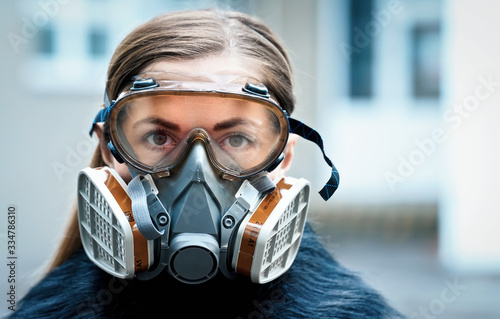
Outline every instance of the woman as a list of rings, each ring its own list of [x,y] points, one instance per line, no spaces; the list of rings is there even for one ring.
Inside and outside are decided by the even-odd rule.
[[[256,284],[241,276],[229,279],[219,273],[210,273],[211,279],[195,285],[184,284],[197,275],[180,270],[175,274],[180,280],[173,279],[172,273],[157,273],[152,280],[119,279],[103,271],[89,260],[81,247],[77,214],[75,211],[64,239],[53,261],[50,273],[28,293],[12,317],[27,318],[115,318],[144,316],[185,317],[214,316],[220,318],[397,318],[401,315],[385,303],[384,299],[349,271],[338,264],[318,242],[310,227],[306,225],[299,251],[292,267],[278,278],[264,284]],[[186,74],[214,75],[217,79],[234,74],[261,82],[262,86],[252,87],[245,98],[268,101],[269,97],[252,98],[260,88],[266,88],[276,103],[289,114],[293,112],[294,102],[291,70],[286,52],[274,34],[260,21],[240,13],[214,10],[203,10],[172,13],[162,15],[138,27],[121,42],[111,60],[106,87],[106,96],[120,101],[119,95],[128,84],[130,97],[136,82],[130,87],[130,79],[139,74],[155,74],[167,71],[171,74],[182,74],[184,83]],[[134,162],[135,168],[154,167],[149,158],[140,157],[137,153],[146,154],[134,146],[134,139],[124,127],[134,127],[142,123],[159,122],[143,118],[135,123],[126,123],[133,116],[134,108],[123,102],[121,108],[128,111],[120,127],[96,122],[92,129],[99,135],[100,144],[92,160],[91,167],[109,166],[131,187],[135,178],[135,169],[120,162]],[[272,179],[285,175],[291,164],[296,138],[292,135],[280,149],[285,156],[266,166]],[[231,136],[218,143],[223,150],[211,149],[214,154],[227,152],[232,148],[247,147],[253,141],[245,135]],[[138,139],[140,147],[144,144],[164,147],[174,136],[162,133]],[[198,139],[207,144],[214,132],[205,132],[205,126],[202,131],[188,132],[194,146]],[[152,229],[151,237],[162,236],[160,224],[143,226]],[[240,173],[246,170],[245,165],[235,160]],[[256,132],[264,131],[273,125],[268,123]],[[268,138],[272,130],[260,135],[260,139]],[[225,123],[217,128],[237,125]],[[177,110],[183,112],[188,104]],[[107,118],[102,112],[98,117]],[[205,113],[205,121],[211,116]],[[121,137],[124,141],[115,145]]]

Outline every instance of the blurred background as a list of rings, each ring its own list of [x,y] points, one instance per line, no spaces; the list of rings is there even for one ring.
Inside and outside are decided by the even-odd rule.
[[[392,305],[410,318],[500,318],[498,299],[500,295],[500,172],[500,71],[497,60],[500,55],[498,2],[484,0],[177,0],[24,0],[0,2],[0,86],[2,94],[0,98],[0,241],[0,294],[7,294],[7,212],[11,204],[16,207],[17,296],[19,300],[40,275],[59,241],[76,193],[76,178],[79,170],[87,166],[96,144],[88,135],[88,129],[102,101],[107,66],[114,48],[135,26],[163,12],[178,10],[217,7],[242,11],[261,18],[280,35],[290,53],[296,78],[297,109],[293,116],[316,128],[324,138],[327,152],[341,173],[341,186],[333,198],[326,203],[313,193],[311,223],[331,253],[382,293]],[[311,179],[313,188],[319,190],[329,177],[329,169],[315,145],[301,139],[292,175]],[[0,314],[9,313],[3,296],[0,300]]]

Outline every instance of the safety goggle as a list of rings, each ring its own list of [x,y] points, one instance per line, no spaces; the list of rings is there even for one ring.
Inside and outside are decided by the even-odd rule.
[[[326,161],[332,168],[332,177],[323,190],[323,198],[328,199],[338,186],[338,173],[324,153],[321,137],[317,132],[300,122],[288,117],[286,113],[270,95],[266,87],[251,79],[243,77],[226,75],[198,75],[167,72],[147,72],[134,77],[132,82],[119,94],[117,99],[100,111],[93,122],[91,133],[95,124],[101,122],[108,122],[111,136],[109,147],[115,157],[146,173],[168,176],[174,167],[179,164],[186,155],[194,141],[199,140],[204,142],[209,156],[213,164],[227,176],[238,177],[247,177],[272,168],[278,164],[290,133],[296,133],[316,143],[322,150]]]

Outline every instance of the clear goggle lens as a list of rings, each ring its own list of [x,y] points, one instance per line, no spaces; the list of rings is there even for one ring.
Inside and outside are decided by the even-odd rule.
[[[136,167],[147,172],[154,173],[167,171],[181,161],[194,140],[201,139],[205,142],[210,157],[215,166],[227,174],[235,176],[248,176],[263,170],[271,164],[282,152],[288,136],[288,124],[285,113],[275,104],[243,94],[216,93],[211,92],[173,91],[155,91],[131,94],[120,99],[114,107],[110,120],[111,135],[116,147],[124,159]]]

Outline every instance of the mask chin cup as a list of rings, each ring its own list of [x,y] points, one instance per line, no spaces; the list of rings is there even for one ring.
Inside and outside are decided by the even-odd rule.
[[[245,216],[237,232],[235,243],[235,253],[232,260],[232,267],[240,274],[250,277],[252,282],[261,284],[269,282],[279,277],[290,268],[297,254],[302,237],[307,216],[310,191],[310,184],[307,180],[288,177],[281,179],[277,184],[275,190],[264,198],[254,212]]]
[[[128,279],[133,278],[135,273],[147,271],[154,261],[153,250],[153,241],[146,240],[138,230],[132,210],[132,203],[126,185],[119,175],[114,170],[106,167],[96,169],[88,168],[81,170],[78,177],[78,191],[77,198],[79,225],[82,244],[87,255],[97,266],[115,277]]]

